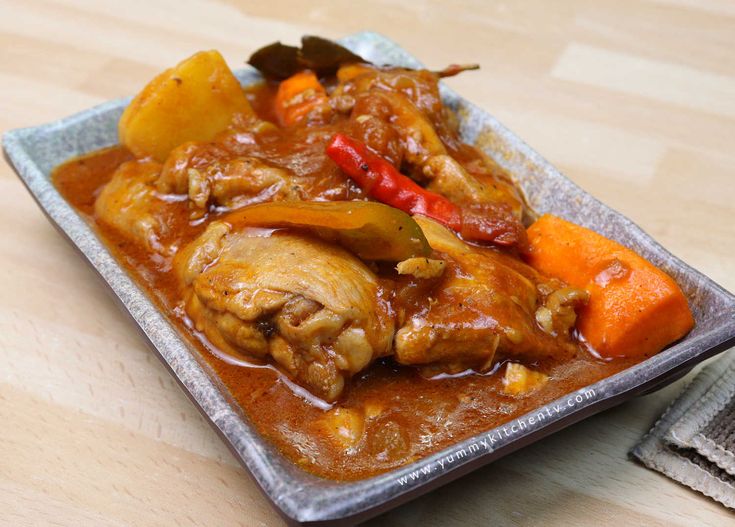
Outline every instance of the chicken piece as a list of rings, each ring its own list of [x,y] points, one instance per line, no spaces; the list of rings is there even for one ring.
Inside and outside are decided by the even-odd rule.
[[[461,156],[464,164],[465,158],[474,163],[476,157],[482,157],[473,147],[463,144],[459,136],[459,120],[454,111],[443,103],[439,87],[440,76],[435,72],[391,67],[380,68],[362,64],[343,66],[338,72],[339,85],[332,95],[333,105],[345,113],[352,110],[355,115],[361,97],[372,92],[391,93],[406,101],[428,121],[443,144],[453,153],[460,151],[467,155]],[[487,165],[486,169],[490,173],[494,167]]]
[[[494,217],[505,217],[508,222],[522,218],[524,203],[518,191],[511,181],[505,181],[499,178],[478,177],[468,172],[462,165],[449,155],[437,155],[428,159],[423,166],[423,173],[429,180],[428,189],[442,194],[455,203],[465,208],[480,211],[484,211],[486,215]]]
[[[440,95],[437,74],[426,70],[413,70],[401,68],[380,68],[362,64],[342,66],[337,74],[340,83],[332,95],[333,105],[346,112],[351,110],[351,119],[359,121],[371,116],[392,126],[401,139],[401,145],[405,151],[405,160],[416,168],[415,176],[420,177],[420,167],[429,156],[447,153],[443,141],[457,142],[456,120],[451,111],[444,107]],[[389,149],[384,149],[372,142],[368,134],[362,133],[361,127],[353,125],[355,136],[399,166]]]
[[[190,169],[195,169],[203,175],[194,174],[193,195],[203,197],[197,190],[198,182],[209,181],[209,204],[228,210],[263,201],[292,200],[347,200],[363,198],[363,193],[324,153],[327,143],[334,133],[334,128],[309,126],[270,130],[263,134],[246,131],[224,135],[213,143],[187,143],[174,150],[167,160],[157,187],[160,193],[188,194],[190,190]],[[196,205],[192,205],[192,211],[201,210]]]
[[[187,143],[174,150],[164,166],[160,179],[155,183],[159,192],[168,193],[188,194],[192,220],[203,217],[211,205],[221,209],[230,210],[263,201],[298,200],[303,197],[297,178],[282,168],[273,167],[254,157],[235,156],[217,144],[207,143]]]
[[[404,148],[400,132],[391,124],[392,112],[391,107],[383,97],[374,97],[366,95],[358,98],[354,105],[346,131],[348,135],[364,143],[369,147],[380,154],[396,167],[401,167],[403,160]]]
[[[95,214],[98,221],[151,251],[162,253],[170,252],[170,248],[165,245],[163,239],[169,232],[170,223],[166,216],[170,204],[156,196],[154,184],[161,172],[161,164],[151,161],[131,161],[121,164],[95,201]]]
[[[360,96],[350,117],[355,122],[352,126],[357,139],[364,140],[372,148],[383,154],[382,146],[373,140],[369,131],[378,126],[389,124],[399,139],[403,161],[420,177],[420,169],[429,157],[448,153],[428,118],[403,94],[374,89]],[[385,143],[386,157],[395,157],[396,146]]]
[[[297,184],[296,179],[283,169],[272,167],[256,158],[242,157],[223,161],[217,161],[202,169],[189,168],[186,172],[188,183],[188,195],[192,218],[198,218],[205,215],[211,203],[220,209],[231,210],[255,203],[267,201],[296,200],[302,199],[301,187]]]
[[[420,111],[427,115],[434,125],[438,127],[445,125],[447,120],[438,85],[439,77],[436,73],[426,70],[415,70],[395,67],[381,68],[362,64],[343,66],[337,73],[340,84],[333,94],[333,98],[345,97],[351,97],[355,100],[360,95],[372,90],[379,90],[399,94],[405,97]]]
[[[520,247],[525,246],[527,239],[525,229],[521,221],[524,210],[524,203],[514,185],[497,178],[483,178],[485,181],[471,174],[459,163],[449,155],[438,155],[428,159],[423,166],[423,172],[430,180],[427,189],[440,193],[448,198],[470,214],[479,218],[511,240]]]
[[[564,358],[573,354],[576,348],[568,332],[554,335],[545,332],[536,322],[535,314],[546,298],[539,290],[551,293],[563,284],[547,281],[523,263],[495,250],[473,247],[466,244],[438,223],[423,217],[416,217],[432,247],[446,263],[442,277],[427,281],[408,280],[397,294],[400,304],[404,306],[394,341],[395,357],[398,363],[421,366],[429,373],[442,372],[455,373],[466,370],[487,371],[497,359],[521,357],[533,360],[549,357]]]
[[[331,402],[339,397],[348,378],[366,367],[374,359],[390,353],[394,324],[377,278],[362,262],[342,248],[317,239],[281,231],[273,232],[260,229],[234,227],[224,221],[217,221],[210,224],[204,233],[176,256],[175,269],[182,286],[188,314],[198,331],[202,331],[214,345],[230,355],[272,359],[299,382],[319,397]]]
[[[233,155],[222,146],[214,142],[185,142],[173,149],[165,161],[160,176],[156,181],[156,189],[163,194],[187,194],[189,186],[187,171],[191,168],[198,169],[203,169],[210,165],[223,159],[229,159]]]
[[[576,310],[586,304],[589,300],[590,294],[587,290],[568,287],[564,287],[551,291],[547,296],[544,305],[539,307],[536,311],[535,316],[536,320],[542,329],[547,333],[554,336],[561,334],[568,334],[572,329],[576,322]]]

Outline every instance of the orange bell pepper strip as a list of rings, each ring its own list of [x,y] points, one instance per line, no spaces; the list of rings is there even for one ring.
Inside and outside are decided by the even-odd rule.
[[[686,298],[673,278],[631,250],[586,228],[548,214],[540,218],[528,228],[529,252],[527,256],[528,263],[543,274],[561,279],[575,287],[587,289],[590,294],[589,302],[578,312],[577,329],[587,344],[603,358],[628,357],[644,358],[656,354],[669,344],[685,336],[693,328],[694,320]]]

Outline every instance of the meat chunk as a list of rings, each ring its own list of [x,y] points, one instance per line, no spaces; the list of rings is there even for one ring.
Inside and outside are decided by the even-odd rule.
[[[423,166],[423,172],[429,181],[428,189],[442,194],[462,207],[479,211],[485,210],[488,216],[506,217],[506,221],[511,221],[522,218],[523,208],[523,201],[512,182],[490,177],[486,173],[485,177],[473,175],[451,156],[443,154],[430,157]]]
[[[362,192],[323,153],[334,130],[311,126],[290,128],[286,130],[269,130],[265,133],[254,133],[250,130],[224,135],[215,142],[192,142],[183,144],[172,151],[165,163],[160,177],[156,182],[157,192],[164,194],[188,195],[192,218],[200,218],[210,209],[224,212],[255,203],[286,200],[346,200],[362,197]]]
[[[427,70],[415,70],[395,67],[379,68],[366,65],[346,65],[338,73],[338,79],[342,82],[332,97],[340,97],[349,96],[355,98],[371,90],[379,90],[399,94],[406,98],[420,111],[427,115],[437,128],[441,128],[447,121],[439,90],[439,76]]]
[[[374,359],[390,353],[394,324],[377,278],[361,261],[343,249],[320,240],[297,234],[233,227],[224,221],[210,223],[205,232],[176,256],[175,268],[183,289],[187,313],[197,328],[219,349],[236,356],[271,358],[300,383],[324,400],[333,401],[340,395],[348,378],[363,369]]]
[[[423,172],[429,179],[428,189],[442,194],[465,210],[467,215],[486,225],[486,229],[501,233],[496,239],[499,243],[503,239],[509,244],[522,247],[526,245],[526,233],[521,221],[523,214],[523,201],[512,183],[498,178],[476,176],[468,172],[462,165],[449,155],[437,155],[428,159],[423,166]]]
[[[536,321],[536,310],[544,305],[545,298],[564,286],[560,282],[546,280],[523,263],[495,250],[469,246],[445,228],[432,220],[418,217],[418,221],[433,248],[447,264],[440,278],[427,281],[408,280],[397,296],[412,295],[416,298],[427,297],[429,302],[402,302],[409,307],[402,312],[400,325],[395,337],[395,358],[399,363],[422,366],[430,373],[439,372],[455,373],[468,369],[486,372],[497,360],[510,357],[536,360],[551,357],[561,358],[570,356],[576,349],[568,332],[569,310],[556,311],[566,319],[550,326],[559,328],[566,327],[568,331],[551,334],[543,330]]]
[[[446,153],[446,149],[429,119],[403,94],[375,89],[360,96],[355,105],[351,118],[358,122],[362,120],[364,124],[376,126],[372,123],[367,123],[366,118],[376,119],[375,123],[388,122],[399,139],[403,154],[403,160],[410,167],[420,168],[429,157]],[[371,147],[376,148],[372,143]]]
[[[255,157],[233,155],[218,145],[205,143],[188,143],[174,150],[164,166],[161,176],[156,183],[157,189],[163,193],[188,194],[192,220],[205,215],[210,205],[222,210],[230,210],[258,202],[302,199],[303,193],[299,184],[299,178],[282,168],[274,167]]]
[[[151,251],[162,253],[168,251],[163,239],[168,234],[170,225],[166,214],[169,204],[156,195],[154,184],[161,172],[161,165],[152,161],[131,161],[122,164],[115,172],[112,178],[103,189],[95,202],[95,214],[98,221]]]
[[[392,112],[390,105],[383,97],[374,97],[367,94],[360,97],[354,103],[354,107],[347,125],[347,131],[350,136],[365,143],[370,148],[379,153],[392,164],[397,167],[401,166],[404,154],[404,147],[401,135],[391,122]]]

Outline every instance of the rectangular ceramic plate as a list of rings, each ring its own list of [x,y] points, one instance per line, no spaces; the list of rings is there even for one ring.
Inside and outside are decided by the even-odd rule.
[[[292,523],[313,524],[348,524],[377,515],[577,421],[674,380],[701,361],[735,343],[735,298],[720,286],[674,257],[632,222],[581,190],[494,118],[444,87],[445,102],[457,111],[461,119],[461,132],[465,142],[475,142],[515,176],[536,211],[553,213],[590,228],[633,249],[671,274],[687,294],[696,319],[696,327],[683,341],[644,362],[538,409],[505,425],[466,440],[402,468],[371,478],[354,482],[337,482],[318,478],[297,468],[260,436],[194,350],[115,261],[87,223],[61,197],[49,180],[51,169],[68,158],[117,143],[117,122],[129,99],[113,101],[50,124],[7,132],[3,145],[8,159],[52,223],[75,245],[106,282],[167,367],[281,513]],[[373,63],[420,67],[420,62],[389,40],[375,33],[361,33],[344,38],[341,42]],[[251,69],[236,72],[243,85],[258,81],[259,75]]]

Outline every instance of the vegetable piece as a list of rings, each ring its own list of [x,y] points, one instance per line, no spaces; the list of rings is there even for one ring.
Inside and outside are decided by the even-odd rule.
[[[544,274],[562,279],[574,287],[587,289],[590,294],[589,303],[578,312],[577,328],[588,344],[603,358],[651,356],[688,333],[695,324],[685,296],[671,277],[629,249],[588,229],[548,214],[538,219],[528,230],[530,247],[528,257],[528,263]]]
[[[315,74],[309,69],[298,73],[281,82],[275,100],[275,112],[281,126],[290,126],[297,123],[305,118],[320,105],[328,102],[326,91]]]
[[[372,152],[362,143],[342,134],[335,134],[326,149],[327,155],[371,197],[413,215],[420,214],[434,219],[469,239],[495,242],[500,245],[511,245],[516,242],[515,238],[508,235],[508,230],[491,219],[469,210],[463,210],[440,194],[426,190],[408,177],[402,174],[391,164],[383,158]]]
[[[372,197],[411,214],[421,214],[435,219],[456,230],[460,230],[462,222],[460,208],[441,195],[425,190],[408,177],[403,175],[391,164],[381,157],[373,153],[363,144],[342,134],[336,134],[330,142],[326,150],[327,155],[364,190]]]
[[[290,77],[302,70],[307,69],[313,70],[321,77],[332,75],[343,66],[360,63],[365,64],[371,63],[336,42],[321,37],[305,35],[301,40],[301,48],[276,42],[263,47],[255,51],[248,60],[248,64],[259,70],[267,79],[282,80]],[[441,78],[454,76],[464,71],[480,69],[478,64],[452,64],[435,73]],[[340,83],[353,77],[340,78]],[[348,73],[358,73],[360,70],[352,70]]]
[[[341,66],[336,72],[338,81],[341,83],[347,82],[363,74],[375,72],[376,68],[370,64],[362,63],[351,63]],[[440,78],[445,78],[455,76],[465,71],[476,70],[480,69],[480,64],[451,64],[441,70],[432,72]]]
[[[549,378],[546,374],[532,370],[518,363],[507,363],[505,373],[503,380],[503,393],[516,396],[522,395],[535,390],[546,384]]]
[[[434,250],[452,255],[463,255],[472,252],[472,248],[455,234],[454,232],[448,229],[440,223],[427,217],[418,215],[414,218],[421,228],[427,239],[430,245]]]
[[[248,63],[259,71],[266,78],[279,80],[288,78],[304,68],[300,55],[300,49],[297,47],[285,45],[280,42],[276,42],[256,50],[249,58]]]
[[[162,163],[173,148],[187,141],[205,141],[213,139],[215,135],[227,128],[236,114],[251,114],[252,110],[241,87],[222,57],[217,51],[202,51],[158,75],[137,95],[123,113],[119,122],[119,141],[138,157],[152,157]]]
[[[368,61],[344,47],[331,40],[316,36],[307,35],[302,37],[301,42],[302,42],[301,55],[308,68],[315,71],[321,76],[333,75],[341,65],[352,63],[367,63]]]
[[[304,36],[301,40],[302,44],[301,48],[285,45],[277,42],[261,48],[251,55],[247,63],[259,70],[266,78],[280,80],[290,77],[302,70],[309,69],[313,71],[320,77],[334,74],[341,65],[352,63],[368,63],[363,58],[344,47],[330,40],[314,36]]]
[[[349,249],[362,259],[373,260],[400,261],[419,256],[429,256],[431,250],[423,233],[417,223],[408,215],[398,210],[379,203],[359,201],[333,202],[271,202],[248,206],[228,215],[225,221],[233,225],[307,228],[328,239],[334,239]]]
[[[325,413],[317,420],[315,424],[320,433],[327,437],[337,446],[345,450],[352,448],[362,439],[365,429],[365,417],[361,411],[356,409],[338,407],[330,410]]]

